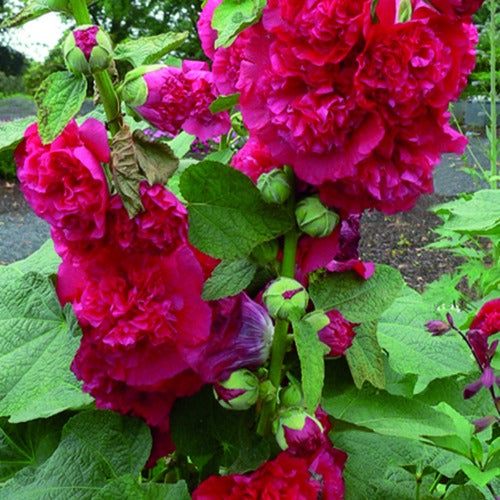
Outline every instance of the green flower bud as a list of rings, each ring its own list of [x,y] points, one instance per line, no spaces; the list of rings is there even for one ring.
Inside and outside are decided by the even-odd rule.
[[[287,174],[281,169],[276,168],[269,172],[261,174],[257,182],[257,186],[266,202],[282,204],[289,198],[292,190]]]
[[[147,100],[149,90],[146,81],[143,77],[144,74],[155,71],[163,67],[162,65],[146,65],[134,69],[126,74],[123,85],[120,92],[122,100],[131,108],[135,108],[143,105]]]
[[[257,401],[259,396],[259,381],[255,374],[247,369],[241,369],[232,373],[227,380],[214,384],[214,394],[220,405],[227,409],[234,410],[246,410],[253,406]]]
[[[305,455],[309,456],[319,448],[324,439],[324,428],[317,418],[306,413],[304,409],[300,408],[290,408],[281,414],[278,421],[275,436],[278,444],[282,450],[290,449],[294,454]]]
[[[335,212],[331,211],[322,203],[318,197],[314,196],[305,199],[298,203],[295,213],[298,226],[305,233],[311,236],[321,238],[330,235],[339,221],[339,217]]]
[[[277,240],[272,240],[266,242],[259,245],[252,251],[251,256],[252,260],[258,264],[263,266],[276,259],[279,251],[279,244]]]
[[[263,294],[263,300],[271,317],[279,319],[292,319],[292,317],[299,318],[304,315],[309,301],[309,296],[305,288],[297,281],[293,279],[284,277],[280,277],[271,284]]]
[[[280,402],[283,406],[288,407],[300,407],[303,403],[303,393],[300,384],[297,382],[292,382],[291,384],[284,388],[280,392]]]
[[[96,26],[90,25],[83,25],[78,27],[69,34],[64,42],[63,49],[66,65],[69,70],[77,74],[83,74],[87,75],[107,69],[111,63],[113,50],[111,40],[105,31]]]

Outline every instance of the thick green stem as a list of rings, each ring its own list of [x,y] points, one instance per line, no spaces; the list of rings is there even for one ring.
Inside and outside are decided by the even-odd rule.
[[[277,391],[281,385],[283,370],[283,364],[288,345],[288,336],[289,322],[285,320],[277,320],[272,344],[270,362],[269,379]],[[295,227],[285,235],[283,249],[283,257],[280,275],[285,277],[294,278],[295,274],[296,257],[299,233],[296,227]],[[262,409],[257,431],[260,435],[266,436],[270,431],[271,423],[276,407],[276,397],[271,400],[264,403]],[[295,197],[292,195],[288,202],[288,207],[291,213],[294,214],[295,204]],[[293,172],[291,168],[287,167],[285,169],[289,177],[293,192]]]
[[[110,131],[113,136],[120,130],[122,123],[122,119],[120,111],[120,102],[112,83],[110,75],[106,71],[102,71],[93,74],[99,94],[101,98],[108,122],[108,126]],[[79,25],[84,24],[91,24],[92,22],[88,9],[87,4],[85,0],[71,0],[71,4],[75,20]]]
[[[87,4],[85,0],[71,0],[71,4],[73,12],[74,17],[76,21],[79,25],[86,24],[93,24],[88,10]]]
[[[490,53],[490,139],[490,185],[492,189],[496,189],[498,184],[497,176],[498,170],[498,147],[497,124],[497,115],[496,104],[497,106],[496,79],[496,0],[490,0],[490,22],[489,31]]]

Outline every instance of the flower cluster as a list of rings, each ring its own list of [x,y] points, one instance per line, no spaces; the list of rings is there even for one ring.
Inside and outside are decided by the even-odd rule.
[[[131,72],[127,78],[122,94],[125,101],[138,113],[148,121],[162,131],[175,135],[179,133],[181,128],[187,132],[196,136],[202,141],[217,137],[229,131],[231,123],[228,112],[212,113],[209,108],[212,103],[218,96],[213,79],[213,75],[206,62],[184,60],[181,68],[166,66],[156,66],[140,68]]]
[[[313,447],[304,452],[303,442],[298,448],[291,445],[289,449],[280,453],[274,460],[268,461],[261,465],[256,471],[246,475],[212,476],[203,482],[193,493],[193,500],[239,499],[246,498],[258,499],[265,498],[276,498],[293,500],[298,499],[314,499],[338,500],[344,498],[344,484],[342,473],[347,456],[344,452],[333,447],[325,434],[331,427],[327,422],[322,439],[316,440]],[[319,417],[323,419],[324,413]]]
[[[469,15],[480,6],[480,2],[432,2],[435,8],[428,3],[412,1],[408,18],[401,18],[400,3],[394,0],[381,0],[373,13],[371,0],[350,0],[302,2],[270,0],[259,23],[245,30],[229,48],[214,48],[215,33],[210,27],[210,19],[221,0],[212,0],[207,3],[200,19],[199,30],[206,54],[212,59],[215,82],[220,91],[240,91],[239,107],[250,133],[250,147],[235,160],[235,165],[253,177],[258,170],[251,159],[242,159],[243,155],[257,156],[268,155],[261,167],[265,172],[268,165],[291,165],[299,179],[315,187],[327,205],[353,212],[374,208],[390,213],[410,209],[419,196],[432,191],[432,170],[444,152],[462,152],[467,140],[449,127],[448,104],[458,97],[474,64],[477,35]]]
[[[143,418],[152,429],[155,440],[152,458],[162,456],[173,449],[169,434],[169,413],[176,398],[195,394],[203,384],[224,380],[241,367],[257,367],[267,359],[272,338],[272,323],[264,308],[251,300],[245,293],[208,304],[201,297],[203,282],[214,266],[214,261],[191,247],[187,240],[187,211],[178,199],[163,186],[140,183],[140,193],[144,211],[130,220],[118,195],[110,196],[101,162],[109,161],[110,154],[105,127],[94,119],[79,127],[73,121],[51,145],[42,145],[35,126],[30,127],[16,152],[19,176],[25,196],[38,215],[50,223],[56,249],[63,260],[58,272],[57,290],[61,303],[71,302],[83,332],[82,342],[71,367],[100,407]]]

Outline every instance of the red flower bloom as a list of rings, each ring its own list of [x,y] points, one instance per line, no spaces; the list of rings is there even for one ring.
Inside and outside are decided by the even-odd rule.
[[[105,230],[105,220],[109,199],[107,182],[101,164],[109,161],[110,155],[106,130],[101,123],[93,119],[89,119],[80,127],[73,120],[52,143],[45,145],[41,142],[36,124],[31,125],[25,132],[25,137],[15,151],[15,158],[18,169],[18,175],[24,195],[36,214],[61,231],[66,239],[79,242],[103,237]]]
[[[210,105],[218,96],[213,80],[213,75],[208,69],[208,65],[202,62],[184,60],[182,68],[164,66],[147,72],[142,75],[147,87],[147,95],[144,103],[135,107],[136,111],[152,124],[161,130],[176,135],[182,127],[186,132],[196,135],[202,141],[216,137],[229,131],[230,127],[230,118],[227,112],[212,114],[209,109]]]
[[[497,346],[489,346],[488,341],[488,337],[500,332],[500,299],[494,299],[484,304],[472,322],[467,333],[468,340],[480,362],[483,367],[489,366],[490,361],[494,354]]]
[[[193,500],[216,500],[223,499],[227,500],[254,499],[315,500],[322,498],[329,500],[340,500],[344,498],[344,485],[342,473],[347,456],[343,451],[334,449],[330,443],[325,441],[324,445],[314,454],[310,457],[293,457],[287,452],[280,453],[274,460],[266,462],[254,472],[247,475],[213,476],[204,481],[193,493]]]
[[[359,325],[350,322],[344,318],[340,312],[336,310],[332,310],[325,313],[329,320],[330,321],[328,325],[318,332],[319,339],[331,349],[327,356],[340,356],[344,355],[348,348],[352,345],[352,341],[356,334],[354,327]]]

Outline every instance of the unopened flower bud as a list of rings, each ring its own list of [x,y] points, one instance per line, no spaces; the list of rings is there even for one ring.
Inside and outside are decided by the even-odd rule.
[[[290,319],[294,316],[298,319],[304,315],[309,301],[309,296],[305,288],[297,281],[293,279],[284,277],[280,277],[271,284],[263,294],[263,300],[271,317],[279,319]]]
[[[234,371],[227,380],[214,384],[214,394],[219,403],[226,409],[235,410],[246,410],[253,406],[257,401],[259,396],[259,381],[255,374],[246,369]]]
[[[274,203],[283,204],[289,197],[292,190],[287,174],[281,169],[276,168],[269,172],[261,174],[257,182],[257,186],[261,193],[264,200],[269,203]]]
[[[295,213],[298,226],[305,233],[311,236],[319,238],[325,237],[331,234],[333,230],[339,221],[339,216],[334,212],[330,210],[322,203],[318,197],[314,196],[305,199],[298,203]]]
[[[89,25],[81,25],[70,33],[65,40],[63,48],[66,65],[69,70],[77,74],[83,74],[87,75],[107,69],[111,63],[113,50],[111,40],[108,34],[97,26]]]
[[[149,65],[147,66],[142,66],[134,69],[126,74],[121,92],[122,100],[129,106],[133,108],[141,106],[147,101],[148,95],[148,86],[144,76],[146,73],[154,71],[163,67],[159,65]]]
[[[282,389],[280,393],[280,400],[281,404],[285,407],[298,407],[302,405],[303,401],[303,393],[299,383],[293,381],[290,385]]]
[[[349,322],[338,310],[331,310],[326,313],[322,311],[314,311],[306,315],[303,319],[317,331],[319,339],[325,346],[325,355],[329,357],[336,357],[344,355],[351,345],[356,333],[354,329],[358,324]]]
[[[431,320],[425,324],[427,331],[433,335],[434,336],[439,336],[443,335],[449,331],[451,326],[447,323],[443,321],[437,320]]]
[[[306,413],[304,409],[300,408],[290,408],[281,414],[278,421],[276,433],[276,440],[281,449],[288,450],[294,454],[308,456],[312,455],[321,445],[325,439],[323,426],[317,418]]]
[[[257,246],[252,252],[251,256],[252,260],[258,264],[263,266],[276,259],[279,251],[279,244],[277,240],[272,240],[263,243]]]

